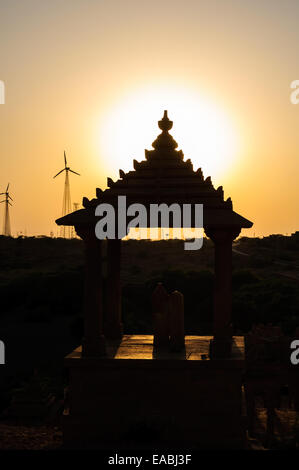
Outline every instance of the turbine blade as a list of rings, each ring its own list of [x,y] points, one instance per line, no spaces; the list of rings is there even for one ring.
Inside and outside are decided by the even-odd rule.
[[[57,173],[53,178],[55,178],[61,173],[66,170],[64,169],[63,169]]]
[[[75,174],[80,176],[80,174],[70,169],[68,170]]]
[[[12,205],[9,201],[7,201],[9,205],[13,206]]]
[[[6,193],[8,191],[9,185],[10,184],[9,182],[6,189]]]
[[[8,197],[13,201],[13,199],[8,193]]]
[[[65,167],[67,167],[67,161],[66,157],[66,153],[64,150],[64,155]]]
[[[0,202],[1,203],[3,203],[7,201],[5,200],[1,201]]]

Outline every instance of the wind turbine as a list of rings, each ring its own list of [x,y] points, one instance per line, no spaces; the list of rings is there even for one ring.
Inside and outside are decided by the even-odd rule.
[[[9,194],[8,190],[9,188],[9,182],[8,184],[5,192],[0,193],[0,195],[5,195],[5,199],[2,201],[0,201],[0,203],[5,203],[5,212],[4,216],[3,233],[4,236],[11,236],[11,230],[9,212],[9,205],[13,206],[12,205],[8,199],[13,200]]]
[[[71,200],[70,191],[69,176],[69,172],[71,172],[79,176],[81,176],[76,172],[70,169],[71,168],[67,166],[67,163],[66,154],[64,150],[64,157],[65,167],[54,176],[53,178],[55,178],[60,174],[65,171],[65,180],[63,197],[62,216],[64,216],[71,212]],[[70,238],[71,236],[71,227],[69,226],[62,226],[60,231],[60,235],[65,238]]]

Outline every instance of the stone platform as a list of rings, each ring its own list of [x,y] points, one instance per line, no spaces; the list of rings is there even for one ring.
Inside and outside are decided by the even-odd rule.
[[[245,448],[246,444],[242,399],[242,375],[244,368],[244,337],[234,337],[231,359],[209,359],[209,344],[212,336],[185,336],[186,349],[180,352],[156,351],[153,345],[153,335],[125,335],[120,342],[108,342],[107,347],[107,355],[103,357],[81,357],[81,346],[65,358],[65,364],[69,371],[69,400],[64,411],[63,421],[64,443],[66,447],[113,448],[195,448]]]

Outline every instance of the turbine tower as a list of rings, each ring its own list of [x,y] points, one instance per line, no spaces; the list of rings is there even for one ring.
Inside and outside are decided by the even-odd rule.
[[[70,169],[71,168],[67,166],[67,163],[66,154],[64,150],[64,157],[65,167],[54,176],[53,178],[55,178],[60,174],[65,171],[65,180],[63,197],[62,216],[64,216],[71,212],[71,200],[70,191],[69,176],[69,172],[71,172],[75,174],[81,176],[76,172]],[[67,226],[62,226],[60,230],[60,236],[61,236],[65,238],[71,238],[71,227]]]
[[[73,211],[77,211],[79,208],[79,203],[75,202],[73,204]],[[75,238],[77,237],[75,232],[74,227],[72,227],[71,234],[71,238]]]
[[[9,215],[9,205],[12,205],[8,199],[13,200],[9,194],[8,190],[9,188],[9,182],[8,184],[5,192],[1,193],[0,194],[1,195],[5,195],[5,199],[2,201],[0,201],[0,203],[5,203],[4,223],[3,224],[3,235],[6,236],[11,236],[10,216]]]

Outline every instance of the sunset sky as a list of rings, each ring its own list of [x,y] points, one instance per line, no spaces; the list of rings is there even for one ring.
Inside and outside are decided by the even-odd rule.
[[[252,229],[242,231],[243,235],[262,236],[274,233],[290,234],[299,229],[298,216],[299,190],[299,106],[290,103],[291,82],[299,78],[298,50],[299,46],[299,0],[189,0],[183,1],[171,0],[108,0],[0,0],[0,78],[5,84],[6,103],[0,106],[0,192],[4,191],[8,182],[14,202],[10,212],[13,236],[21,231],[31,235],[57,233],[55,219],[61,216],[64,176],[53,177],[63,166],[63,153],[65,149],[71,168],[82,175],[70,177],[72,201],[81,203],[83,196],[95,197],[95,187],[105,188],[107,177],[118,178],[118,169],[131,170],[133,157],[140,162],[159,132],[157,123],[166,108],[174,124],[172,134],[184,152],[186,159],[191,158],[195,169],[202,166],[205,177],[210,175],[215,186],[223,185],[225,197],[231,196],[236,211],[255,223]],[[3,203],[0,207],[0,230],[2,234]]]

